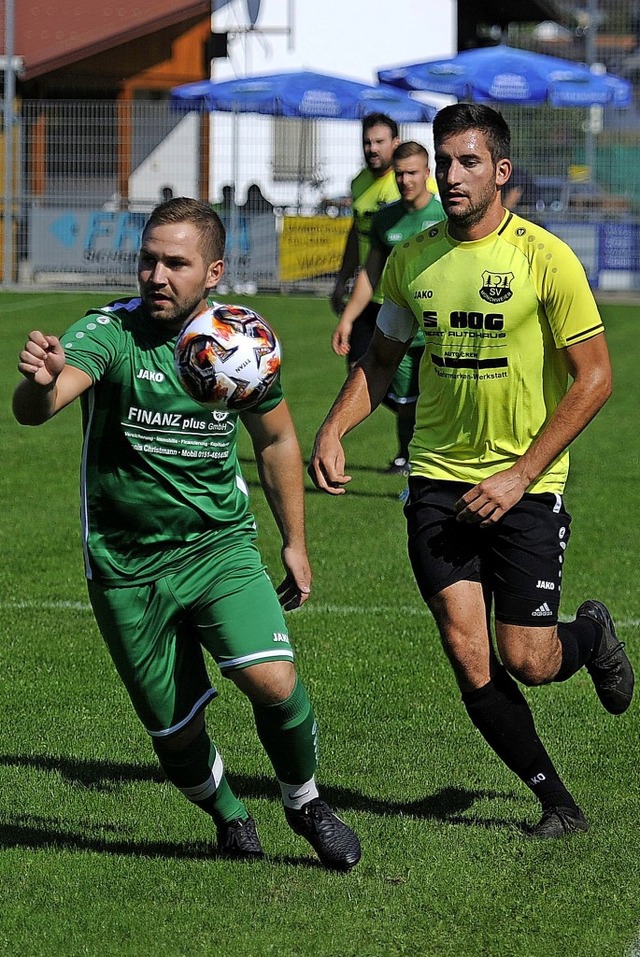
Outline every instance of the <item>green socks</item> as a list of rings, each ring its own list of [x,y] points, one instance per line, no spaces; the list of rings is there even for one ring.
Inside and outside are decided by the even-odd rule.
[[[249,816],[245,807],[233,793],[226,778],[222,759],[204,728],[192,743],[184,749],[177,751],[164,747],[161,739],[152,738],[152,743],[160,764],[168,778],[188,799],[213,817],[217,823],[230,821],[239,818],[246,820]]]
[[[290,696],[282,702],[269,706],[253,705],[257,732],[260,740],[270,760],[279,781],[294,785],[300,785],[313,778],[317,764],[317,727],[313,710],[305,688],[301,681],[297,678]]]

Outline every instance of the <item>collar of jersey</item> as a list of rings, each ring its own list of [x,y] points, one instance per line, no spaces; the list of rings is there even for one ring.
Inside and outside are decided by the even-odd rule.
[[[493,243],[498,234],[502,232],[508,220],[512,215],[509,210],[505,210],[503,218],[497,228],[486,236],[476,240],[464,241],[456,241],[449,233],[449,228],[447,223],[444,234],[448,243],[452,246],[457,248],[461,247],[466,248],[472,247],[476,248]]]

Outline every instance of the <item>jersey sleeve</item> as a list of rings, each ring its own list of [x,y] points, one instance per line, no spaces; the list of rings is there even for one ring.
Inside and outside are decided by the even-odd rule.
[[[385,253],[385,255],[388,253],[389,249],[384,240],[384,225],[381,219],[380,211],[373,216],[371,221],[370,242],[371,248]]]
[[[569,246],[559,240],[550,260],[545,258],[545,266],[540,278],[541,288],[541,297],[556,346],[562,348],[584,341],[604,331],[604,326],[586,276],[583,266]]]
[[[269,389],[266,395],[256,405],[251,407],[248,411],[258,414],[263,414],[272,410],[277,407],[284,398],[284,394],[280,373]]]
[[[399,246],[395,246],[391,252],[387,261],[383,275],[382,286],[382,292],[385,299],[389,299],[396,305],[410,310],[410,306],[402,289],[402,277],[404,260],[401,254],[401,250]]]
[[[118,357],[121,338],[121,325],[113,316],[95,311],[87,313],[83,318],[69,327],[60,339],[64,349],[67,363],[85,372],[95,382],[99,381]]]

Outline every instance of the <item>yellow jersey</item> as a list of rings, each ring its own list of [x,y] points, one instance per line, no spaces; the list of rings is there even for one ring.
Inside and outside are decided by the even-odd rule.
[[[396,183],[394,170],[390,168],[386,173],[376,178],[366,166],[353,180],[351,184],[352,205],[354,220],[358,241],[358,256],[359,266],[363,267],[367,259],[370,248],[371,221],[375,213],[388,204],[400,200],[400,194]],[[380,303],[382,299],[381,287],[379,282],[372,296],[372,301]]]
[[[412,313],[427,341],[420,368],[420,388],[411,453],[412,474],[432,478],[475,483],[514,464],[540,435],[568,388],[569,378],[562,349],[603,332],[603,324],[581,263],[568,245],[541,227],[506,211],[500,226],[487,237],[471,242],[457,242],[450,237],[444,221],[393,247],[383,277],[385,298]],[[567,477],[569,456],[566,450],[530,485],[529,492],[562,492]]]

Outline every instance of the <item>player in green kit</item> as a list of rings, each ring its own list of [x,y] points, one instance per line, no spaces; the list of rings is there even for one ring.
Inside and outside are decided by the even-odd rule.
[[[259,405],[240,415],[210,411],[190,400],[178,384],[173,359],[175,340],[184,322],[204,309],[223,273],[224,226],[209,204],[178,197],[156,207],[144,228],[138,262],[139,297],[121,299],[89,312],[60,338],[34,330],[18,359],[23,379],[14,392],[13,411],[20,424],[39,425],[80,397],[83,419],[81,506],[84,558],[90,599],[100,631],[167,778],[192,802],[214,818],[219,852],[233,858],[258,858],[264,855],[254,822],[226,779],[222,758],[207,734],[203,710],[215,695],[204,664],[203,649],[251,701],[257,732],[280,783],[285,815],[293,830],[307,839],[327,867],[347,871],[360,860],[358,838],[320,798],[315,781],[317,733],[313,708],[293,664],[294,654],[282,610],[298,608],[309,597],[311,578],[305,543],[301,454],[279,381]],[[281,534],[285,578],[275,593],[255,543],[256,531],[236,451],[239,422],[250,434],[264,491]]]
[[[395,148],[393,155],[393,169],[401,199],[385,207],[375,214],[371,222],[370,239],[371,248],[363,269],[359,273],[350,298],[347,303],[332,338],[332,346],[337,355],[349,355],[353,325],[371,300],[373,291],[380,281],[389,255],[396,243],[404,241],[436,222],[444,219],[444,211],[439,200],[428,188],[430,174],[428,153],[424,146],[414,141],[406,141]],[[418,396],[418,370],[424,346],[423,333],[419,328],[394,376],[384,402],[396,415],[398,451],[388,471],[394,473],[409,474],[409,445],[414,429],[416,404]]]
[[[441,109],[433,123],[437,185],[447,219],[393,248],[384,273],[384,301],[370,348],[351,373],[318,434],[309,469],[317,486],[330,494],[342,494],[348,481],[341,439],[381,402],[402,356],[420,327],[425,334],[406,512],[409,557],[420,592],[433,615],[469,717],[494,752],[540,801],[541,819],[527,832],[536,839],[558,838],[588,830],[587,820],[555,767],[536,730],[531,710],[519,687],[566,681],[585,666],[604,709],[619,716],[629,708],[634,690],[634,671],[606,606],[593,599],[581,603],[572,622],[558,622],[562,578],[571,520],[562,500],[571,443],[603,406],[611,393],[611,370],[602,322],[581,264],[568,246],[552,234],[504,209],[500,198],[511,172],[509,128],[501,115],[487,106],[461,103]]]

